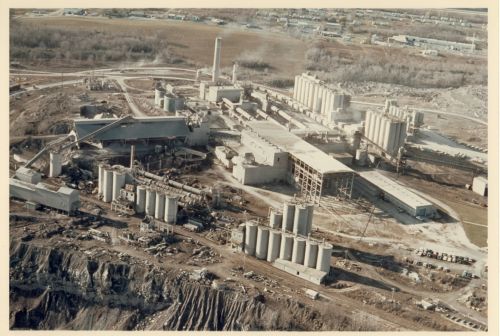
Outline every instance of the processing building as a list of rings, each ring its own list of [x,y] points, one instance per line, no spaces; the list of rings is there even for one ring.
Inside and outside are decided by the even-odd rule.
[[[77,141],[94,133],[91,138],[105,147],[113,143],[118,143],[122,144],[127,143],[135,144],[140,143],[169,140],[175,140],[181,142],[186,142],[193,145],[203,145],[207,143],[208,139],[209,128],[203,122],[193,126],[189,125],[185,117],[130,117],[119,119],[114,118],[98,119],[74,119],[74,133]],[[109,126],[106,130],[105,126]]]
[[[40,206],[44,206],[66,212],[71,216],[79,208],[80,204],[78,191],[64,186],[55,190],[50,186],[40,182],[36,184],[29,183],[15,178],[10,178],[9,183],[9,197],[27,201],[27,205],[30,205],[36,208]]]
[[[367,171],[365,172],[359,172],[359,178],[356,179],[356,187],[359,191],[372,197],[377,197],[381,196],[385,199],[414,217],[431,217],[435,215],[436,210],[433,204],[419,196],[405,187],[386,177],[376,171]]]
[[[234,162],[233,175],[240,181],[249,181],[253,184],[267,183],[271,174],[294,185],[300,190],[302,195],[319,204],[322,194],[335,194],[350,197],[352,193],[352,189],[355,172],[345,165],[299,137],[288,131],[283,127],[271,122],[254,120],[247,122],[247,126],[253,131],[246,134],[253,139],[254,147],[252,151],[255,159],[253,163],[243,160]]]

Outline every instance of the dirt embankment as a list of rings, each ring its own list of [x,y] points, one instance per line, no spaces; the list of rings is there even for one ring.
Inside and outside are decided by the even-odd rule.
[[[247,296],[230,289],[218,290],[204,283],[191,279],[188,272],[163,270],[137,262],[104,261],[91,258],[77,251],[41,246],[27,242],[11,241],[10,258],[10,329],[34,329],[155,330],[331,330],[333,323],[309,307],[290,299],[275,302],[263,295]]]

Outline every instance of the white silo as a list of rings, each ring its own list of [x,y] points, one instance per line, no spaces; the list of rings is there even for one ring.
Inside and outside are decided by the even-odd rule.
[[[122,189],[125,185],[125,181],[126,175],[123,171],[115,170],[113,173],[113,183],[112,200],[115,200],[119,198],[121,187]]]
[[[104,179],[104,164],[99,164],[98,167],[98,194],[102,195],[103,191]]]
[[[283,233],[282,235],[280,247],[280,253],[279,258],[283,260],[287,260],[291,262],[294,239],[294,235],[287,233]]]
[[[306,235],[305,230],[306,232],[306,228],[308,221],[308,210],[306,206],[302,204],[295,206],[295,210],[293,226],[293,233],[295,234]]]
[[[49,165],[49,177],[57,177],[61,174],[62,168],[62,157],[60,153],[50,152]]]
[[[165,196],[163,193],[159,192],[157,192],[155,202],[155,212],[154,217],[157,219],[163,220],[164,219],[164,215],[166,203],[165,200]]]
[[[155,104],[156,106],[160,106],[161,100],[162,98],[163,100],[165,92],[164,90],[160,88],[156,88],[155,91]]]
[[[271,209],[270,214],[269,222],[269,226],[274,229],[278,229],[281,227],[282,223],[283,215],[276,210],[277,209]]]
[[[268,248],[269,240],[269,227],[259,226],[257,230],[256,252],[255,253],[256,258],[261,259],[266,259],[267,257]]]
[[[109,169],[105,169],[104,171],[103,186],[103,201],[107,203],[111,202],[112,200],[113,180],[113,171]]]
[[[374,132],[373,136],[371,140],[378,145],[378,141],[377,143],[379,137],[381,126],[380,128],[381,121],[381,117],[378,113],[374,113],[375,121]]]
[[[305,228],[305,231],[304,235],[306,236],[312,231],[312,227],[314,214],[314,204],[310,203],[308,204],[306,204],[307,212],[307,224]]]
[[[301,92],[300,99],[301,104],[305,105],[305,100],[307,96],[307,82],[305,78],[301,76],[301,84],[302,88]]]
[[[295,210],[295,205],[291,203],[286,202],[284,205],[283,209],[282,230],[285,232],[291,232],[293,229],[294,218]]]
[[[246,222],[245,241],[245,253],[249,255],[254,256],[256,251],[257,231],[257,224],[253,222],[248,222],[247,224]]]
[[[136,213],[141,214],[145,212],[146,196],[146,187],[139,185],[136,190],[137,195],[136,196],[136,208],[135,206]]]
[[[327,243],[319,245],[318,250],[318,254],[316,266],[316,269],[325,272],[329,272],[330,268],[331,259],[332,251],[332,245],[331,245]]]
[[[377,142],[382,148],[386,149],[383,145],[385,137],[386,132],[389,132],[390,123],[390,119],[388,117],[384,116],[381,118],[380,129],[380,133]]]
[[[154,216],[155,208],[156,191],[151,189],[147,189],[146,192],[145,212],[146,214],[150,216]]]
[[[311,268],[316,268],[318,252],[318,244],[314,241],[308,239],[306,242],[305,254],[304,261],[304,265]]]
[[[306,240],[303,238],[299,237],[295,237],[292,252],[292,259],[291,261],[298,264],[304,264],[304,258],[305,252]]]
[[[293,99],[297,100],[298,95],[299,83],[298,81],[299,75],[296,75],[295,78],[294,84]]]
[[[236,63],[234,63],[233,67],[232,80],[232,84],[236,84],[237,80],[237,74],[238,64]]]
[[[281,236],[282,235],[280,231],[274,230],[270,230],[269,236],[269,240],[267,257],[267,261],[269,262],[273,262],[278,258],[280,254]]]
[[[371,135],[373,127],[374,122],[373,117],[373,113],[371,110],[367,110],[366,112],[365,125],[365,132],[364,134],[366,138],[371,139]]]
[[[317,84],[314,84],[313,98],[311,106],[312,112],[316,112],[318,107],[318,101],[320,93],[320,89],[321,89],[320,85],[316,83]]]
[[[167,196],[165,200],[165,214],[164,221],[169,224],[175,224],[177,219],[178,203],[178,197],[176,196]]]

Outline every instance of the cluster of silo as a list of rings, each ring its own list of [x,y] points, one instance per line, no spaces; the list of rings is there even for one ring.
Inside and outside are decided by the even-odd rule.
[[[313,219],[314,209],[313,204],[307,203],[285,202],[281,211],[279,209],[271,208],[269,214],[269,228],[277,230],[281,229],[284,232],[288,232],[297,235],[306,236],[311,232]]]
[[[394,155],[398,152],[399,148],[403,146],[406,138],[406,122],[382,114],[374,111],[368,110],[366,114],[365,125],[365,137],[377,145],[390,154]]]
[[[295,264],[301,265],[324,272],[328,272],[330,268],[330,264],[332,249],[332,245],[325,243],[319,243],[314,240],[278,230],[276,229],[258,225],[256,222],[250,221],[245,224],[244,245],[244,251],[247,255],[254,256],[258,259],[265,260],[269,262],[273,262],[277,259],[289,261]]]
[[[119,198],[120,190],[125,187],[127,172],[121,167],[116,167],[118,166],[111,167],[108,165],[103,164],[99,164],[98,169],[98,192],[102,197],[104,202],[108,203]]]
[[[168,224],[174,224],[176,223],[178,207],[178,196],[168,195],[161,191],[158,191],[152,188],[147,188],[143,186],[139,186],[137,189],[136,208],[136,213],[144,213],[155,218],[163,221]]]
[[[325,116],[329,116],[334,111],[345,108],[349,105],[350,99],[349,95],[340,94],[327,87],[324,83],[317,78],[306,73],[295,76],[293,98],[297,101],[306,106],[312,111]]]

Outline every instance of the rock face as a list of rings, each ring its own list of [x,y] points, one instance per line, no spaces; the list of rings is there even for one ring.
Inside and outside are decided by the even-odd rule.
[[[10,329],[84,329],[107,330],[316,330],[326,327],[317,321],[318,314],[294,301],[268,302],[260,297],[248,297],[231,290],[221,291],[195,281],[191,281],[185,272],[160,270],[140,263],[133,263],[92,260],[79,251],[65,250],[23,242],[11,241],[10,254]]]

